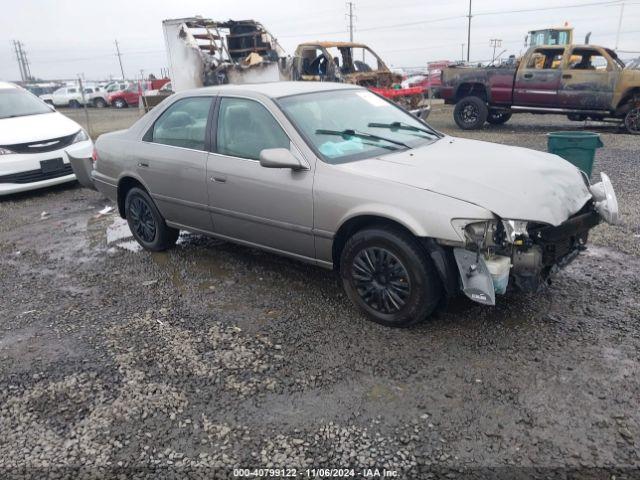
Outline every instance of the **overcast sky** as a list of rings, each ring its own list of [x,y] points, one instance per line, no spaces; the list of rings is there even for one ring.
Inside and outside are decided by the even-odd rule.
[[[319,39],[348,40],[345,0],[303,0],[272,2],[261,0],[234,1],[230,0],[155,0],[151,1],[113,0],[99,2],[83,0],[2,0],[0,19],[0,80],[20,79],[12,43],[14,39],[22,41],[30,61],[32,74],[40,78],[71,78],[83,73],[88,80],[120,75],[114,43],[117,37],[122,52],[125,75],[130,78],[141,72],[159,74],[160,68],[167,66],[161,24],[162,19],[199,15],[218,20],[237,19],[255,19],[263,23],[290,55],[299,42]],[[432,60],[461,58],[462,43],[466,43],[468,0],[355,0],[355,40],[369,44],[392,67],[420,67]],[[592,31],[591,42],[614,48],[622,3],[603,0],[473,0],[471,58],[478,60],[491,59],[490,38],[500,38],[507,53],[520,53],[527,30],[562,25],[566,20],[575,28],[575,39],[581,43],[587,32]],[[620,54],[624,58],[640,56],[640,0],[626,0],[618,49],[639,52]],[[511,12],[506,11],[545,9],[547,10]]]

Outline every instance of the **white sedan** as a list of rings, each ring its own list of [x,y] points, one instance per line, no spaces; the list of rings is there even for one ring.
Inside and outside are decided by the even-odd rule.
[[[72,181],[76,179],[69,162],[68,153],[74,156],[91,157],[93,144],[87,133],[74,121],[57,112],[50,106],[26,90],[13,84],[0,82],[0,196],[54,185]]]

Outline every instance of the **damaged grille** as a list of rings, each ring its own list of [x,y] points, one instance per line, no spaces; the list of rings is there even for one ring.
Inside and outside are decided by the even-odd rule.
[[[22,154],[37,153],[41,153],[53,151],[61,149],[71,145],[76,134],[76,133],[66,136],[32,142],[0,146],[0,148],[4,148],[16,153]]]
[[[0,183],[7,183],[24,184],[48,180],[74,174],[70,164],[65,164],[61,170],[45,173],[41,169],[33,170],[11,174],[0,176]]]
[[[553,226],[537,224],[529,227],[529,236],[534,243],[542,247],[543,255],[542,263],[546,266],[550,266],[560,262],[575,251],[582,248],[587,240],[589,230],[600,223],[600,216],[589,201],[587,205],[560,225],[555,227]]]

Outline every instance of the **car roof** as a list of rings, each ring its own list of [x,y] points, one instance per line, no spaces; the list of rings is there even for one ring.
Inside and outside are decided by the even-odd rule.
[[[7,89],[11,88],[12,89],[16,89],[21,88],[17,85],[12,83],[0,81],[0,89]]]
[[[257,93],[272,98],[278,98],[293,95],[318,92],[335,90],[358,89],[364,88],[356,85],[331,82],[282,81],[251,84],[231,84],[207,87],[180,92],[180,95],[199,93],[198,94],[214,93],[218,94],[225,93]]]

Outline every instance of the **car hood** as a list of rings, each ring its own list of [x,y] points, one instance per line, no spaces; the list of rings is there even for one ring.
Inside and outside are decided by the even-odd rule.
[[[547,223],[556,226],[581,209],[592,196],[577,168],[558,156],[529,149],[445,136],[436,142],[414,149],[365,160],[352,162],[340,166],[363,175],[374,176],[459,199],[482,207],[503,218]]]
[[[51,139],[66,136],[77,132],[82,128],[76,122],[57,112],[23,116],[20,117],[0,119],[0,145],[10,145]]]

